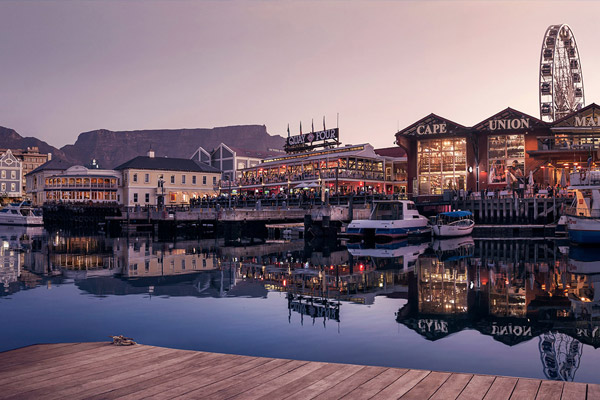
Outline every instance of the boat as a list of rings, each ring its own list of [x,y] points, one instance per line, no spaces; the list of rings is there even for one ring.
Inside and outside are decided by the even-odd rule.
[[[413,270],[420,255],[421,255],[429,248],[429,242],[411,243],[407,238],[399,241],[395,241],[385,244],[376,244],[371,247],[356,243],[351,243],[347,244],[348,252],[357,259],[366,258],[370,259],[378,270],[391,269],[399,269],[406,273]]]
[[[439,214],[434,218],[432,226],[433,232],[435,236],[444,237],[466,236],[471,234],[475,225],[473,215],[470,211],[453,211],[451,212],[444,212]]]
[[[431,247],[435,252],[440,261],[457,261],[464,258],[470,258],[474,256],[475,242],[471,236],[464,237],[457,237],[446,239],[436,239],[432,242]]]
[[[0,225],[10,225],[33,226],[43,226],[43,218],[40,211],[32,207],[30,203],[24,201],[19,203],[11,203],[0,210]]]
[[[588,171],[581,169],[570,174],[570,185],[568,189],[574,191],[575,197],[573,204],[565,209],[565,213],[567,220],[567,230],[570,241],[577,244],[596,244],[600,243],[600,171]]]
[[[346,235],[351,238],[364,238],[365,240],[394,239],[405,237],[412,235],[421,235],[431,233],[431,228],[428,220],[425,216],[420,215],[413,201],[405,200],[389,200],[385,201],[375,201],[369,219],[352,220],[346,230]]]

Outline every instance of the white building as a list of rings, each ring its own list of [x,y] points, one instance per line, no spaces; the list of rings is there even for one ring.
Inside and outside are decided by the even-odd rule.
[[[22,191],[22,185],[21,181],[22,177],[22,162],[15,157],[10,149],[9,149],[0,156],[0,196],[11,198],[21,198],[23,194]]]

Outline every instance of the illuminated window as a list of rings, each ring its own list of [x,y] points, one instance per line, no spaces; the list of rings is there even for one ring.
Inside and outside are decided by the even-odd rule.
[[[489,166],[488,183],[495,184],[506,184],[509,178],[513,184],[517,182],[524,177],[525,148],[524,135],[504,135],[502,136],[492,136],[488,137],[488,154]]]

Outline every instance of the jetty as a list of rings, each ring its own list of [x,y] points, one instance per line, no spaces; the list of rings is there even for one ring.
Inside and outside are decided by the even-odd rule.
[[[68,343],[35,345],[0,353],[0,399],[169,399],[173,398],[232,399],[404,399],[476,399],[497,400],[504,399],[583,400],[600,398],[600,385],[513,377],[343,364],[258,357],[172,349],[144,345],[116,346],[108,342]]]

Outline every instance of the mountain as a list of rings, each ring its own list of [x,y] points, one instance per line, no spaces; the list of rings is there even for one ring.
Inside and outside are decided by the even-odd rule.
[[[45,142],[33,137],[21,137],[16,131],[12,129],[0,126],[0,148],[7,149],[7,148],[14,149],[27,149],[27,147],[38,147],[41,154],[42,153],[52,153],[55,158],[66,160],[66,156],[64,152],[52,146]]]
[[[81,133],[74,144],[64,146],[60,150],[70,162],[86,165],[93,158],[97,159],[102,168],[113,168],[137,156],[146,154],[149,149],[154,150],[157,157],[166,157],[190,158],[200,146],[210,151],[222,142],[232,147],[258,151],[264,151],[270,149],[283,149],[285,139],[280,136],[272,136],[268,134],[264,125],[242,125],[240,126],[217,127],[210,129],[195,128],[191,129],[161,130],[111,131],[103,129]]]

